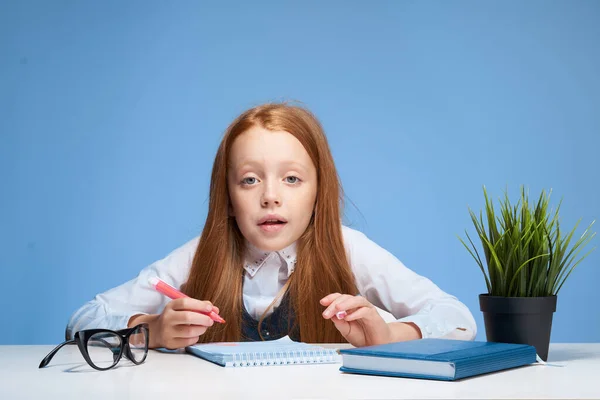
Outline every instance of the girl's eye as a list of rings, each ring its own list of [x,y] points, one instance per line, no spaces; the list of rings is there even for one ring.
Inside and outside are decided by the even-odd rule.
[[[286,182],[291,184],[295,184],[295,183],[299,182],[299,178],[294,176],[288,176],[290,177],[286,177]]]
[[[256,183],[257,179],[253,177],[247,177],[242,180],[242,184],[247,185],[254,185],[252,184]]]

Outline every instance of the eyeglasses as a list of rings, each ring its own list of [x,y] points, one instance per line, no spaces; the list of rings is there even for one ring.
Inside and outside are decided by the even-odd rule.
[[[135,364],[138,365],[144,362],[147,356],[149,343],[149,335],[148,324],[140,324],[131,328],[116,331],[104,329],[92,329],[79,331],[75,333],[73,340],[65,341],[53,349],[40,363],[39,368],[42,368],[48,365],[55,354],[64,346],[70,344],[76,344],[87,363],[96,370],[107,370],[117,365],[123,355]]]

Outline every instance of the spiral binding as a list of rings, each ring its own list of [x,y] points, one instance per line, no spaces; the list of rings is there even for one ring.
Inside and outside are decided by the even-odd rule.
[[[312,350],[307,349],[303,350],[289,351],[255,352],[251,353],[247,352],[243,353],[233,354],[233,360],[227,363],[228,366],[239,367],[267,366],[276,365],[312,364],[325,363],[329,363],[337,361],[340,357],[336,350],[332,349],[319,348]]]

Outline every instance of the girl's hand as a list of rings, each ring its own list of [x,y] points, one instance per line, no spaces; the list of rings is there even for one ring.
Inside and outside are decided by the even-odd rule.
[[[146,321],[149,325],[150,348],[164,347],[170,349],[176,349],[195,344],[199,338],[214,322],[209,316],[202,314],[196,311],[208,312],[214,311],[218,314],[219,310],[208,301],[202,301],[188,297],[172,300],[166,305],[161,314],[156,315],[140,315],[132,317],[128,325],[131,327]]]
[[[324,319],[331,319],[335,326],[349,343],[356,347],[360,347],[406,340],[419,339],[421,336],[419,329],[413,324],[407,324],[399,322],[388,323],[384,321],[373,305],[362,296],[343,295],[338,293],[333,293],[320,300],[321,305],[328,307],[323,312]],[[336,313],[340,311],[346,311],[347,315],[341,319],[336,318]]]

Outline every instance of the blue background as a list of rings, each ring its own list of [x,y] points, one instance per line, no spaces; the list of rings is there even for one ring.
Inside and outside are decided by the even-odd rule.
[[[304,2],[293,6],[274,3],[215,5],[209,2],[117,1],[1,1],[0,6],[0,246],[2,326],[0,344],[48,344],[62,341],[69,314],[95,295],[135,276],[139,270],[200,233],[205,219],[211,163],[224,129],[237,114],[249,107],[271,100],[299,100],[316,113],[326,129],[348,198],[347,221],[401,259],[408,266],[466,302],[478,321],[478,339],[486,338],[477,296],[486,290],[482,274],[456,236],[474,232],[467,208],[482,209],[484,184],[496,199],[507,189],[514,199],[523,183],[536,199],[541,189],[552,189],[553,206],[563,197],[561,221],[566,231],[582,218],[579,232],[600,214],[600,194],[597,159],[600,147],[600,1],[463,2],[453,1]],[[581,263],[561,290],[551,338],[556,342],[600,342],[599,250]]]

